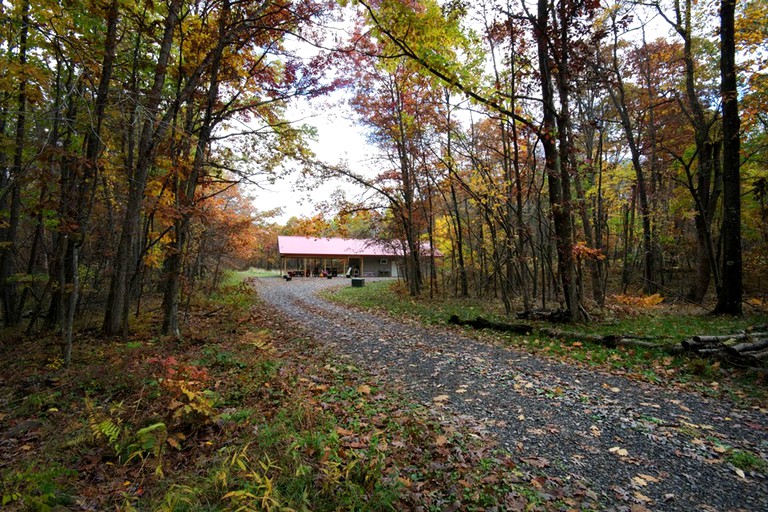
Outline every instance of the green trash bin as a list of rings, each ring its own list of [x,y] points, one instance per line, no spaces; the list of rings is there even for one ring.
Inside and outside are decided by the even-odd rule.
[[[365,279],[363,278],[352,278],[351,281],[351,286],[354,287],[363,287],[364,285]]]

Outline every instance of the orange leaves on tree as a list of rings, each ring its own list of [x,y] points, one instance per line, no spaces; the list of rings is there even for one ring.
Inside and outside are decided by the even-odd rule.
[[[579,260],[604,260],[605,256],[601,249],[596,249],[588,247],[585,242],[581,241],[576,243],[573,247],[573,253],[575,257]]]

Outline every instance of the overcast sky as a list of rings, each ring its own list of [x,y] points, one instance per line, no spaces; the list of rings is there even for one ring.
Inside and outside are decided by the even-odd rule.
[[[309,143],[310,147],[319,159],[329,164],[336,164],[345,160],[351,168],[360,172],[371,171],[371,160],[374,150],[366,141],[363,127],[355,125],[350,109],[340,101],[338,105],[329,108],[326,99],[310,103],[303,101],[298,102],[289,109],[288,118],[293,122],[314,126],[318,132],[317,140]],[[266,184],[262,188],[250,187],[247,192],[254,198],[254,204],[259,212],[281,207],[284,213],[274,220],[282,225],[292,216],[311,216],[316,213],[315,202],[326,201],[337,188],[342,187],[349,190],[351,185],[340,180],[330,180],[323,185],[310,191],[300,189],[296,184],[297,178],[296,174],[290,174],[272,185]]]

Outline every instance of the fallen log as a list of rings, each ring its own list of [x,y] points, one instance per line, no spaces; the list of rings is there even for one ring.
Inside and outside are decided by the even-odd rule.
[[[725,347],[706,347],[708,348],[703,348],[698,350],[696,353],[700,355],[717,355],[724,354],[725,352]]]
[[[707,345],[695,341],[691,338],[682,341],[681,344],[682,348],[687,351],[696,351],[702,349]]]
[[[615,348],[619,341],[626,338],[616,335],[599,335],[570,331],[564,331],[557,329],[544,328],[546,329],[541,329],[541,332],[552,338],[561,338],[604,345],[610,348]]]
[[[738,333],[726,335],[698,335],[691,338],[695,342],[708,344],[709,343],[723,343],[734,340],[737,341],[759,338],[768,337],[768,333],[762,332],[750,332],[752,333],[742,332],[743,333]]]
[[[752,341],[738,344],[726,347],[726,350],[733,355],[737,355],[742,354],[748,352],[760,351],[760,350],[768,348],[768,337],[763,339],[759,339]]]
[[[664,348],[665,345],[648,341],[644,341],[639,339],[629,338],[622,338],[617,341],[617,345],[624,346],[630,346],[637,347],[654,349],[655,348]]]
[[[517,315],[518,319],[544,321],[552,323],[568,323],[570,320],[570,316],[567,311],[561,310],[541,310],[535,309],[530,311],[518,312]]]
[[[735,364],[754,363],[761,363],[768,359],[768,335],[765,331],[765,325],[757,328],[753,327],[741,332],[725,335],[699,335],[683,340],[680,344],[682,350],[704,357],[713,357],[728,360]]]
[[[654,338],[623,335],[614,335],[616,334],[602,335],[590,334],[571,331],[564,331],[556,329],[545,328],[540,331],[551,338],[560,338],[592,343],[599,344],[610,348],[614,348],[618,346],[631,346],[645,348],[664,348],[665,345],[648,341]]]
[[[741,357],[751,360],[756,361],[760,361],[768,358],[768,348],[761,350],[752,352],[742,353]]]
[[[532,326],[525,324],[512,324],[490,321],[479,315],[475,320],[462,320],[455,314],[449,317],[448,323],[453,325],[468,326],[477,329],[489,329],[501,332],[507,332],[519,334],[530,334],[533,330]]]
[[[739,341],[735,340],[730,340],[718,342],[697,342],[691,338],[681,341],[681,345],[685,350],[694,352],[703,350],[709,348],[723,348],[734,345]]]

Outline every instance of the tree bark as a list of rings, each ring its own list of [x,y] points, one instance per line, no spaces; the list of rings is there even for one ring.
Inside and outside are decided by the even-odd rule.
[[[643,291],[647,294],[654,294],[658,289],[656,245],[653,235],[651,218],[652,214],[649,203],[647,191],[647,184],[641,158],[640,148],[637,140],[627,104],[625,87],[619,67],[617,50],[619,46],[618,34],[614,31],[614,43],[612,48],[611,71],[612,80],[608,84],[607,89],[612,102],[619,115],[626,140],[630,150],[631,159],[636,178],[636,190],[639,203],[643,237],[644,266],[643,279]]]
[[[5,324],[9,326],[17,325],[21,318],[21,309],[18,304],[17,290],[12,278],[15,268],[14,261],[21,208],[21,187],[20,182],[23,169],[23,157],[26,138],[27,81],[26,77],[27,51],[27,41],[30,21],[29,17],[30,5],[28,0],[24,0],[21,6],[20,15],[21,27],[19,35],[19,53],[18,60],[21,71],[21,77],[17,91],[17,110],[13,161],[10,173],[2,179],[0,191],[0,212],[7,212],[7,219],[4,226],[0,231],[0,280],[3,317]],[[10,203],[7,201],[10,194]]]
[[[558,257],[558,270],[565,300],[565,305],[571,320],[576,322],[582,320],[582,307],[576,284],[576,275],[573,251],[572,223],[570,203],[570,177],[563,165],[557,144],[558,138],[558,123],[555,106],[549,51],[550,42],[548,37],[549,17],[549,2],[545,0],[538,0],[535,30],[543,107],[543,120],[541,130],[541,141],[544,149],[549,190],[549,198],[555,231],[555,241]],[[567,59],[563,58],[557,66],[567,66]],[[564,56],[568,52],[563,48]],[[564,137],[564,133],[560,133],[560,138]],[[560,98],[562,103],[567,98]]]
[[[735,58],[735,0],[721,0],[721,58],[720,63],[723,122],[723,209],[722,234],[723,252],[721,276],[722,281],[718,289],[718,301],[714,313],[742,316],[742,259],[741,234],[740,142],[740,126]]]
[[[710,128],[715,119],[708,116],[697,91],[695,82],[696,70],[693,47],[693,15],[692,10],[693,0],[684,0],[674,5],[674,21],[657,3],[657,11],[675,30],[683,40],[683,58],[685,70],[685,98],[691,123],[693,127],[696,149],[697,167],[695,185],[689,163],[685,164],[688,186],[695,204],[695,223],[697,247],[696,275],[689,293],[689,300],[699,303],[704,299],[714,272],[716,288],[720,286],[720,273],[715,258],[711,237],[711,224],[720,194],[720,176],[716,173],[715,156],[715,144],[710,135]]]
[[[180,337],[180,331],[178,314],[179,310],[179,292],[182,274],[182,265],[185,247],[189,232],[189,228],[195,202],[195,194],[205,161],[215,123],[213,119],[213,112],[219,89],[219,73],[222,63],[223,54],[226,44],[227,24],[229,20],[230,0],[224,0],[219,15],[219,38],[211,64],[209,86],[203,120],[199,131],[192,168],[183,191],[177,190],[177,201],[180,211],[181,217],[175,224],[176,237],[174,251],[168,256],[171,260],[168,268],[167,279],[163,300],[163,306],[164,318],[162,328],[163,334],[169,334],[176,337]]]

